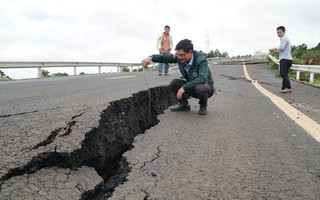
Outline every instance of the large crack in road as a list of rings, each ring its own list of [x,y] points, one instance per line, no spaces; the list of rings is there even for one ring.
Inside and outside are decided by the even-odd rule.
[[[21,197],[39,199],[43,198],[50,199],[50,184],[55,190],[58,185],[57,178],[61,179],[62,175],[67,175],[65,179],[61,180],[70,190],[70,194],[57,191],[55,198],[66,199],[73,199],[81,194],[80,199],[103,199],[109,197],[115,187],[124,181],[126,175],[130,170],[126,161],[122,156],[123,153],[131,149],[135,136],[142,133],[159,122],[157,116],[161,113],[176,101],[174,96],[169,86],[150,88],[150,97],[148,91],[142,91],[134,94],[130,97],[111,102],[109,106],[101,112],[100,119],[97,127],[92,128],[91,131],[87,132],[80,148],[70,153],[52,152],[46,152],[39,154],[31,159],[26,165],[11,169],[0,179],[0,195],[6,199],[18,199]],[[71,127],[76,124],[75,118],[83,114],[80,114],[72,119],[65,127],[58,128],[51,132],[47,139],[37,144],[34,149],[47,145],[53,142],[57,137],[61,137],[72,132]],[[39,181],[34,180],[34,176],[45,173],[45,177]],[[79,176],[80,171],[85,171],[85,181]],[[88,179],[95,177],[96,173],[100,178],[95,178],[96,182]],[[28,188],[17,191],[13,188]],[[73,190],[77,190],[77,195],[75,195]],[[148,103],[151,96],[151,104]],[[49,173],[54,174],[51,178]],[[89,170],[93,168],[95,172]],[[73,181],[77,183],[72,185]]]

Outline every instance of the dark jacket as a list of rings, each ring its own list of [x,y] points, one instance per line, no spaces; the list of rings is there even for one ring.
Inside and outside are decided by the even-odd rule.
[[[178,63],[179,69],[182,75],[187,81],[187,83],[182,87],[185,89],[191,89],[200,84],[204,84],[207,83],[211,86],[213,87],[214,82],[212,78],[211,72],[208,66],[208,64],[205,56],[197,51],[193,51],[193,62],[187,74],[184,67],[188,64],[186,63],[181,63],[179,58],[175,55],[171,54],[163,54],[165,55],[156,54],[151,56],[153,62],[166,63]]]

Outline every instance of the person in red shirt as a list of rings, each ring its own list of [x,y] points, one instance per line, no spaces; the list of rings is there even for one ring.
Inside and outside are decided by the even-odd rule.
[[[169,32],[170,32],[170,28],[167,24],[164,28],[164,32],[161,34],[159,36],[157,40],[157,46],[156,44],[158,51],[159,49],[160,54],[170,54],[171,50],[173,46],[172,36],[171,36]],[[164,71],[165,75],[168,75],[169,67],[169,63],[160,63],[159,62],[158,67],[159,76],[161,76],[163,72],[163,64],[165,67]]]

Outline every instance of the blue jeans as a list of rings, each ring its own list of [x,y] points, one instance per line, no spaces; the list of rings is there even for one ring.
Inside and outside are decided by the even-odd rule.
[[[159,63],[158,65],[158,69],[159,73],[162,73],[163,69],[163,65],[165,65],[165,74],[167,74],[169,70],[169,63]],[[166,53],[160,52],[160,55],[170,54],[168,53]]]

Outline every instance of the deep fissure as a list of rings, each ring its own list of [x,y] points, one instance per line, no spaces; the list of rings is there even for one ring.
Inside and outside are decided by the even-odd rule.
[[[32,159],[29,163],[22,167],[12,169],[0,179],[0,189],[3,182],[15,176],[32,173],[45,167],[58,167],[76,169],[85,166],[93,167],[104,180],[104,182],[97,186],[94,190],[85,192],[81,199],[99,199],[110,196],[115,187],[125,180],[125,177],[129,170],[126,160],[122,158],[122,154],[132,148],[132,144],[136,135],[144,133],[148,129],[155,125],[159,122],[157,116],[170,106],[174,104],[176,100],[169,86],[159,86],[161,87],[150,88],[149,91],[142,91],[134,94],[130,97],[111,102],[109,106],[101,112],[100,116],[99,125],[86,134],[85,138],[82,143],[82,148],[70,153],[50,152],[40,154]],[[46,145],[53,142],[61,128],[53,131],[49,136],[48,141],[44,141],[40,146]],[[71,128],[77,121],[71,121],[64,129],[70,135]],[[149,94],[151,98],[151,103],[149,106]]]

